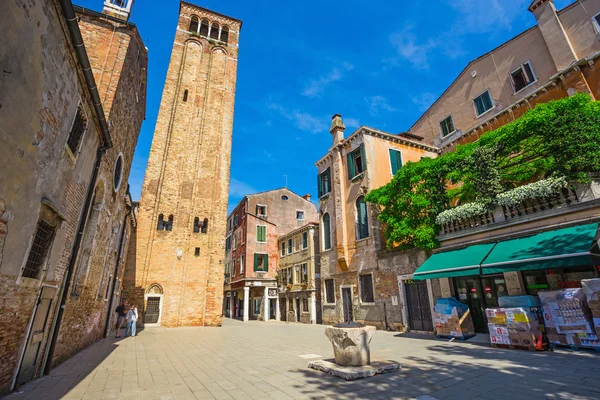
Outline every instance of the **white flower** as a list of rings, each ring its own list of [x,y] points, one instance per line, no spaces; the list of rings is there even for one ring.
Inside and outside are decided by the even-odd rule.
[[[498,195],[496,199],[496,204],[503,206],[513,206],[520,203],[525,200],[552,196],[558,193],[564,188],[568,186],[568,183],[564,177],[560,177],[556,178],[550,178],[519,187]]]
[[[436,224],[441,225],[462,219],[465,219],[486,214],[488,210],[484,204],[479,202],[472,202],[457,207],[446,210],[440,213],[436,218]]]

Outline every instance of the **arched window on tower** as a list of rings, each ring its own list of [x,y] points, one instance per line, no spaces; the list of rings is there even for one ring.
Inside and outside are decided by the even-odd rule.
[[[201,228],[200,224],[200,220],[199,217],[195,217],[194,221],[193,230],[194,233],[199,233]]]
[[[208,36],[209,28],[209,22],[207,19],[203,19],[201,22],[199,34],[203,36]]]
[[[213,23],[211,27],[210,34],[210,38],[219,40],[219,26],[217,23]]]
[[[164,219],[164,215],[162,214],[161,213],[158,217],[157,231],[158,230],[164,230],[165,228]]]
[[[208,225],[208,218],[205,218],[203,221],[202,227],[201,230],[202,233],[207,233]]]
[[[220,39],[222,41],[226,43],[228,42],[228,39],[229,29],[227,26],[223,26],[221,30]]]
[[[187,102],[188,96],[188,90],[186,90],[188,89],[184,90],[183,99],[184,102]]]
[[[172,231],[173,226],[173,222],[174,218],[173,215],[169,215],[168,220],[165,226],[165,230],[170,231]]]
[[[191,17],[191,19],[189,27],[189,31],[192,32],[197,33],[198,31],[199,22],[198,17],[194,15],[194,16]]]

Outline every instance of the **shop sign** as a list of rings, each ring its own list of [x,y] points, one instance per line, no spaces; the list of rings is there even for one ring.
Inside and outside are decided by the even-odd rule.
[[[491,288],[488,286],[486,287],[484,288],[486,289],[484,289],[486,293],[490,293],[491,292]]]
[[[559,281],[558,284],[559,288],[563,289],[568,288],[581,288],[581,282],[579,281]]]

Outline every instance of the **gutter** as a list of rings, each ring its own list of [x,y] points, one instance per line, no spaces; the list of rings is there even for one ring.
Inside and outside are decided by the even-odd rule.
[[[131,27],[137,27],[134,23],[115,17],[89,9],[76,5],[72,5],[74,12],[84,14],[90,15],[96,17],[105,19],[114,22]]]
[[[100,98],[99,94],[87,53],[72,4],[70,0],[57,0],[60,4],[63,15],[66,21],[67,26],[77,59],[82,68],[85,81],[93,104],[93,108],[100,126],[102,136],[104,143],[103,149],[113,148],[113,145],[105,115]]]

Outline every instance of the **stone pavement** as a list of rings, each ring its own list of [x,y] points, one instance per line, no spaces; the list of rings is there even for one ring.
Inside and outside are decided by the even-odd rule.
[[[18,393],[8,395],[5,399],[145,399],[306,399],[310,398],[395,399],[413,398],[428,395],[438,399],[596,399],[600,398],[600,353],[561,351],[541,353],[500,349],[460,342],[449,342],[431,338],[417,338],[390,332],[377,331],[372,342],[372,358],[393,360],[401,364],[401,371],[362,380],[347,382],[307,368],[308,360],[332,357],[332,348],[324,334],[325,326],[278,323],[251,322],[247,324],[225,319],[222,328],[144,329],[136,338],[106,339],[91,346],[53,370],[51,375],[37,380],[20,388]]]

